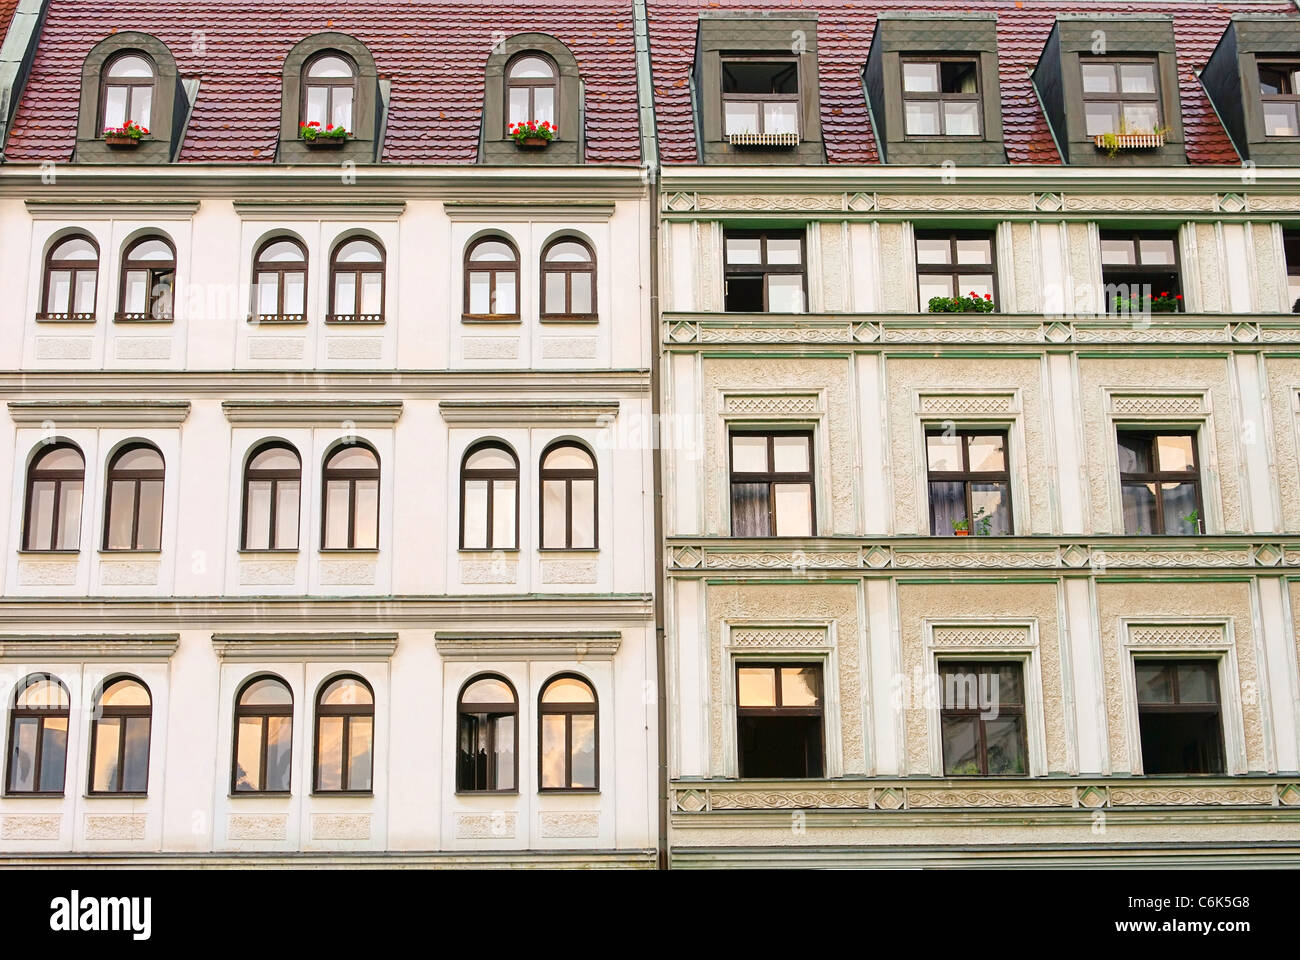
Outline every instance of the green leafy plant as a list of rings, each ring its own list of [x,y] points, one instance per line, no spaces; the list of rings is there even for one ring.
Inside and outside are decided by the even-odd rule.
[[[1181,294],[1171,294],[1167,290],[1157,295],[1147,293],[1140,296],[1127,297],[1118,293],[1115,298],[1116,313],[1127,314],[1164,313],[1179,312],[1182,308],[1183,298]]]
[[[969,312],[986,313],[991,312],[995,309],[995,305],[990,294],[979,295],[973,291],[968,295],[955,297],[934,297],[929,300],[928,305],[929,313],[954,313]]]
[[[976,513],[974,518],[975,536],[990,536],[993,517],[989,514],[985,508],[981,507]]]
[[[346,141],[351,136],[345,127],[328,124],[323,127],[318,121],[308,121],[300,123],[300,138],[306,141],[325,140],[339,140]]]
[[[536,139],[548,141],[553,140],[558,132],[557,127],[547,121],[537,122],[531,120],[510,124],[508,131],[509,135],[519,144],[527,140]]]
[[[108,127],[103,130],[103,137],[127,137],[137,141],[149,133],[148,129],[144,128],[132,121],[128,120],[121,127]]]
[[[1150,130],[1131,129],[1122,117],[1119,130],[1101,134],[1097,141],[1099,146],[1109,158],[1114,158],[1120,149],[1124,146],[1122,138],[1134,136],[1143,136],[1162,137],[1167,136],[1172,127],[1167,126],[1158,126]]]
[[[955,519],[950,521],[951,526],[956,534],[961,535],[969,533],[970,521],[965,517],[960,519]]]
[[[1194,509],[1187,514],[1181,515],[1179,519],[1191,529],[1191,532],[1195,533],[1199,531],[1199,509]]]

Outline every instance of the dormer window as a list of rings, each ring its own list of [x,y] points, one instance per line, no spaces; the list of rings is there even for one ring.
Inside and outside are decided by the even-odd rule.
[[[794,58],[727,58],[722,59],[722,89],[724,134],[799,134],[799,90],[798,61]]]
[[[156,79],[153,64],[146,58],[136,53],[126,53],[118,56],[111,60],[104,74],[102,98],[102,129],[122,127],[129,121],[146,130],[150,129],[153,98]]]
[[[1149,133],[1157,131],[1161,124],[1156,60],[1152,59],[1123,60],[1090,58],[1080,62],[1087,135],[1091,137],[1104,134]]]
[[[555,67],[549,59],[535,54],[525,54],[512,61],[508,69],[506,87],[507,93],[506,126],[528,121],[557,124],[557,113],[558,85]]]
[[[1300,137],[1300,61],[1260,61],[1258,65],[1260,81],[1260,89],[1265,135],[1269,137]]]
[[[310,60],[304,74],[302,99],[303,123],[318,123],[321,127],[334,126],[353,131],[353,108],[356,96],[356,69],[350,60],[338,54],[330,52],[322,54]]]
[[[979,136],[981,104],[978,76],[978,60],[971,58],[904,60],[901,64],[904,99],[905,132],[907,136]]]

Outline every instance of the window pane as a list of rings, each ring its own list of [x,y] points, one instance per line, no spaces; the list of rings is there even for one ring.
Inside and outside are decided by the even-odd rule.
[[[279,281],[278,274],[270,273],[263,273],[258,275],[257,284],[257,309],[259,314],[266,315],[275,315],[278,311],[278,299]]]
[[[797,103],[793,101],[780,101],[763,104],[765,133],[771,134],[790,133],[798,133]]]
[[[269,549],[271,489],[271,481],[249,481],[246,488],[245,523],[244,545],[246,549]]]
[[[75,275],[75,305],[73,309],[80,313],[91,313],[94,309],[96,296],[97,274],[89,270],[78,270]]]
[[[1085,102],[1086,135],[1090,137],[1101,134],[1118,132],[1119,124],[1119,105],[1115,103],[1097,102]]]
[[[1161,435],[1156,438],[1156,447],[1159,470],[1166,472],[1176,472],[1193,471],[1194,465],[1193,438],[1189,435]]]
[[[940,104],[936,101],[923,101],[911,100],[905,102],[905,125],[906,133],[910,135],[936,135],[940,133]]]
[[[935,93],[939,92],[939,63],[932,63],[904,62],[902,66],[903,88],[905,92],[914,92]]]
[[[132,533],[135,484],[130,481],[115,481],[110,485],[107,542],[107,549],[126,550],[132,549]]]
[[[776,671],[769,667],[739,667],[738,672],[738,705],[744,707],[776,707]]]
[[[352,315],[356,313],[356,274],[349,272],[344,272],[335,274],[334,299],[334,313],[341,315]]]
[[[935,536],[948,536],[954,533],[953,521],[966,520],[965,484],[958,481],[930,481],[929,492],[931,523],[931,533]]]
[[[325,505],[326,528],[325,541],[325,548],[344,548],[348,547],[349,501],[349,483],[345,481],[330,481],[326,484]]]
[[[982,772],[979,765],[978,727],[979,721],[975,718],[943,716],[941,722],[943,743],[942,748],[945,776],[956,776],[978,775]]]
[[[1151,661],[1137,660],[1134,664],[1137,698],[1139,703],[1173,703],[1173,666],[1160,661]]]
[[[575,273],[570,276],[572,304],[572,312],[577,315],[589,314],[593,312],[592,283],[592,275],[588,273]]]
[[[819,706],[821,701],[821,676],[820,669],[814,666],[806,667],[784,667],[780,669],[781,681],[781,697],[782,707],[798,707]]]
[[[589,685],[584,681],[574,678],[559,678],[549,683],[544,691],[542,699],[544,703],[595,703],[594,695]]]
[[[274,791],[288,791],[290,787],[291,772],[290,767],[292,732],[292,718],[285,716],[273,716],[267,718],[268,735],[265,790]]]
[[[956,472],[962,470],[962,448],[963,438],[956,434],[931,434],[926,436],[928,467],[931,472]]]
[[[812,536],[814,532],[812,528],[812,492],[810,484],[774,484],[773,489],[776,514],[776,536]]]
[[[276,529],[274,546],[279,549],[298,549],[299,499],[299,481],[293,481],[279,481],[276,488],[277,500]],[[264,518],[264,528],[267,522]]]
[[[968,275],[962,274],[957,279],[957,288],[961,295],[966,296],[972,295],[982,299],[993,295],[993,278],[991,274],[972,274]]]
[[[320,703],[326,705],[364,705],[373,704],[373,697],[367,686],[359,680],[351,677],[342,677],[331,682],[329,686],[324,690],[319,699]]]
[[[724,101],[724,134],[728,135],[739,133],[757,133],[759,129],[759,119],[760,103],[752,101]]]
[[[496,282],[495,296],[490,313],[504,315],[515,315],[518,311],[516,292],[516,277],[513,272],[499,271],[495,273]]]
[[[547,548],[562,548],[566,546],[566,482],[557,480],[548,480],[543,482],[543,516],[542,547]]]
[[[562,314],[566,312],[566,274],[557,272],[549,272],[544,275],[544,293],[545,299],[543,308],[544,312],[552,314]]]
[[[514,693],[506,682],[489,677],[475,681],[462,692],[461,701],[466,704],[492,704],[515,703]]]
[[[554,95],[554,89],[547,87],[534,88],[533,95],[534,107],[532,119],[538,123],[545,122],[555,124]]]
[[[774,471],[779,472],[805,472],[810,469],[809,454],[810,440],[805,436],[774,436],[773,443]]]
[[[802,239],[797,237],[769,237],[766,242],[766,263],[774,265],[799,265],[802,261]]]
[[[950,101],[943,104],[944,132],[950,136],[976,136],[980,133],[979,120],[979,103],[975,101]]]
[[[1159,125],[1159,116],[1158,109],[1155,103],[1126,103],[1123,108],[1124,122],[1128,132],[1135,133],[1153,132]]]
[[[53,313],[61,313],[70,312],[70,299],[72,279],[72,272],[65,270],[57,270],[49,272],[47,307],[47,311]]]
[[[962,264],[992,264],[992,240],[981,238],[956,238],[957,263]]]
[[[487,272],[471,272],[468,279],[470,292],[469,301],[469,310],[470,314],[483,315],[490,313],[490,290],[491,274]]]
[[[1178,698],[1180,703],[1218,703],[1217,674],[1218,661],[1204,661],[1195,663],[1182,663],[1177,665],[1178,687]]]
[[[1123,93],[1145,93],[1154,94],[1156,90],[1155,82],[1155,64],[1146,63],[1144,64],[1119,64],[1120,87]]]
[[[298,272],[284,274],[284,303],[283,310],[285,314],[300,314],[305,313],[305,274]]]
[[[976,519],[971,525],[971,533],[975,535],[986,535],[1001,536],[1011,534],[1012,523],[1008,485],[1001,482],[995,483],[971,482],[971,500]],[[988,525],[982,525],[983,518],[989,518]]]
[[[52,717],[44,719],[44,728],[41,746],[41,768],[39,789],[43,791],[62,791],[64,786],[68,721],[67,717]]]
[[[760,473],[768,471],[767,439],[766,435],[733,434],[731,438],[732,452],[732,473]]]
[[[922,310],[927,309],[930,300],[936,297],[950,298],[954,296],[954,278],[949,275],[923,275],[919,276],[918,295],[918,301]]]
[[[1263,114],[1266,136],[1295,136],[1300,135],[1300,123],[1297,118],[1297,106],[1295,102],[1264,101],[1263,106]]]
[[[761,248],[761,239],[757,237],[737,237],[731,236],[726,238],[726,260],[729,265],[743,265],[758,264],[762,263]]]
[[[12,746],[9,765],[9,789],[16,791],[32,791],[35,787],[35,765],[37,736],[40,723],[39,719],[14,717],[12,734]]]
[[[236,733],[236,763],[234,788],[237,792],[246,791],[257,791],[262,789],[260,770],[262,717],[240,717]]]
[[[987,719],[985,723],[985,733],[987,745],[988,775],[992,776],[1005,775],[1023,775],[1028,772],[1024,752],[1022,728],[1024,721],[1022,716],[1013,715]]]
[[[950,239],[946,237],[916,237],[917,260],[918,264],[947,264],[951,262],[952,252]]]
[[[95,721],[94,736],[95,761],[92,776],[92,791],[116,791],[118,787],[118,751],[122,719],[114,717],[101,717]]]
[[[515,716],[502,716],[495,719],[496,750],[494,759],[496,775],[496,788],[503,790],[513,790],[515,786],[514,775],[514,752]]]
[[[1201,532],[1201,518],[1199,517],[1197,487],[1196,483],[1166,483],[1161,485],[1164,515],[1163,532],[1172,535],[1194,535]]]
[[[1005,471],[1007,467],[1005,453],[1005,436],[1000,434],[974,436],[968,437],[968,447],[969,469],[973,472],[992,472]]]
[[[144,792],[147,788],[148,753],[150,729],[150,719],[146,717],[128,717],[126,721],[126,739],[123,778],[123,787],[126,792]]]
[[[372,782],[372,762],[373,720],[369,717],[349,717],[349,763],[348,790],[370,790]]]
[[[507,123],[513,124],[533,119],[528,116],[529,110],[529,92],[527,88],[517,87],[509,89],[508,102],[508,114]]]
[[[571,482],[572,510],[572,547],[577,548],[590,548],[595,546],[595,482],[591,480],[575,480]]]
[[[140,482],[138,527],[135,548],[139,550],[159,550],[161,546],[161,534],[163,499],[163,480],[144,480]]]
[[[340,86],[332,89],[330,123],[337,127],[341,127],[349,131],[353,130],[352,117],[353,88]]]
[[[590,789],[596,787],[596,716],[588,714],[581,715],[572,716],[572,782],[571,787]]]
[[[382,305],[383,275],[378,273],[370,272],[361,275],[362,290],[360,314],[375,316],[382,313]]]
[[[1101,257],[1103,265],[1132,265],[1137,262],[1135,242],[1131,239],[1101,238]]]
[[[516,545],[516,523],[515,519],[516,497],[516,480],[496,480],[493,486],[493,518],[492,547],[502,549],[514,549]]]
[[[1150,472],[1153,468],[1151,456],[1152,445],[1148,437],[1140,435],[1126,434],[1119,434],[1118,439],[1118,462],[1121,473],[1139,473]]]
[[[377,536],[379,497],[378,480],[357,480],[355,487],[354,545],[356,549],[377,549]]]
[[[1122,487],[1122,504],[1124,519],[1124,530],[1127,535],[1148,535],[1156,531],[1155,502],[1154,489],[1152,485],[1139,483],[1124,483]]]
[[[567,786],[565,779],[565,717],[561,715],[542,715],[541,720],[542,724],[541,765],[542,781],[541,786],[545,788],[561,788]]]
[[[55,548],[63,550],[76,550],[79,545],[79,535],[82,505],[82,481],[64,481],[61,485],[61,495],[59,527]]]
[[[1085,63],[1081,65],[1083,88],[1084,93],[1110,93],[1117,92],[1117,82],[1115,65],[1103,63]]]
[[[798,92],[798,77],[797,64],[789,61],[763,62],[736,60],[725,60],[722,65],[723,81],[723,91],[729,93],[762,94],[794,94]]]
[[[768,506],[768,485],[764,483],[732,483],[731,491],[732,536],[741,537],[770,536]]]
[[[941,80],[942,92],[947,93],[973,94],[977,91],[976,64],[972,61],[946,61],[941,64]]]
[[[146,312],[150,282],[150,276],[148,271],[138,270],[131,270],[125,275],[124,298],[124,313],[142,313]]]
[[[769,275],[767,279],[768,287],[768,311],[775,313],[802,313],[804,309],[803,286],[803,277],[798,275]]]
[[[487,498],[488,480],[465,480],[462,509],[463,513],[463,544],[466,549],[484,549],[487,545]]]
[[[319,737],[317,745],[317,790],[341,790],[342,780],[342,736],[344,717],[336,716],[319,717]]]
[[[105,88],[104,128],[113,128],[122,126],[126,120],[127,101],[129,88],[124,86],[110,85]]]
[[[321,86],[310,86],[306,88],[307,99],[306,122],[310,123],[315,122],[324,127],[328,121],[326,114],[328,99],[328,88]]]
[[[144,86],[133,88],[130,97],[130,114],[133,121],[142,128],[149,129],[150,124],[152,93],[152,87]]]

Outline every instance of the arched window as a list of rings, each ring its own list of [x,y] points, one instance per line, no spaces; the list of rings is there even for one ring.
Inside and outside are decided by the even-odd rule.
[[[256,448],[244,469],[243,518],[241,548],[247,550],[297,550],[299,541],[301,462],[297,451],[288,444],[270,442]]]
[[[507,680],[498,676],[482,676],[464,686],[458,701],[458,747],[457,790],[461,792],[492,791],[514,791],[517,787],[518,705],[514,690]]]
[[[62,794],[64,790],[69,712],[69,694],[61,681],[49,674],[34,674],[25,678],[15,693],[10,725],[6,791],[11,794]]]
[[[232,762],[232,793],[284,793],[290,791],[293,711],[293,698],[288,686],[277,677],[265,675],[250,679],[241,689],[236,700],[234,743]]]
[[[79,449],[71,443],[59,442],[49,446],[33,459],[28,470],[23,549],[31,551],[78,550],[84,480],[84,459]]]
[[[385,254],[380,246],[369,239],[355,238],[341,242],[335,249],[331,261],[330,309],[327,319],[332,322],[382,322],[384,318],[385,300]]]
[[[594,689],[586,680],[575,675],[562,675],[554,678],[543,688],[540,699],[539,785],[542,790],[593,790],[598,788],[598,750],[597,703]]]
[[[117,320],[171,320],[173,316],[173,297],[176,275],[176,263],[175,252],[169,240],[159,236],[151,236],[138,239],[128,247],[122,261]]]
[[[124,677],[109,682],[97,698],[93,716],[93,729],[90,754],[91,782],[89,792],[115,794],[126,793],[143,794],[147,791],[151,729],[151,697],[144,684],[134,678]]]
[[[595,256],[587,242],[572,238],[560,238],[549,243],[542,254],[541,313],[543,317],[560,317],[588,320],[596,317],[595,275]]]
[[[339,445],[326,459],[323,474],[322,549],[377,550],[379,517],[379,461],[373,449],[360,441]]]
[[[357,676],[337,677],[325,686],[318,697],[316,713],[316,742],[314,788],[318,792],[369,792],[372,787],[374,704],[373,694],[368,684]]]
[[[160,549],[165,468],[162,456],[152,444],[140,442],[125,445],[111,459],[108,468],[104,544],[105,551],[155,551]]]
[[[594,460],[588,450],[571,442],[561,442],[551,445],[543,454],[540,473],[540,524],[543,549],[588,549],[597,547],[597,473]]]
[[[103,74],[101,101],[101,129],[120,128],[129,121],[147,131],[150,127],[156,74],[153,63],[141,54],[128,52],[120,55],[110,61]]]
[[[356,67],[350,58],[335,52],[325,52],[309,60],[304,71],[302,85],[302,122],[319,124],[323,128],[330,126],[342,127],[350,132],[354,131],[353,120],[353,108],[356,98]]]
[[[486,237],[475,242],[467,252],[465,262],[465,278],[464,313],[469,317],[501,319],[519,319],[518,293],[520,265],[518,253],[512,243],[502,238]]]
[[[74,235],[63,239],[54,245],[47,255],[40,315],[42,319],[63,319],[79,321],[95,320],[95,313],[99,260],[98,248],[93,239],[84,235]]]
[[[507,128],[512,124],[529,121],[540,123],[545,121],[555,125],[557,116],[557,73],[554,63],[548,58],[535,53],[525,53],[514,59],[506,70],[506,87],[507,107],[505,111]]]
[[[268,240],[260,246],[256,254],[253,268],[256,300],[255,312],[259,321],[271,321],[300,322],[305,320],[307,261],[305,248],[298,240],[282,237]]]
[[[512,450],[499,442],[489,441],[473,445],[465,455],[461,472],[461,549],[516,549],[518,541],[518,496],[519,464]]]

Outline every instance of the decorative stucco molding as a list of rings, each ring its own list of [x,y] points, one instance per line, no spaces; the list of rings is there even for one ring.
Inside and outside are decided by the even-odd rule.
[[[728,634],[728,642],[733,647],[743,648],[766,647],[793,648],[824,647],[829,643],[829,632],[825,626],[810,627],[804,626],[736,626],[731,627]]]
[[[236,200],[232,202],[236,213],[245,221],[271,221],[279,223],[314,220],[359,222],[397,221],[405,211],[406,201],[352,201],[248,200]]]
[[[815,416],[819,414],[821,405],[819,396],[815,394],[736,394],[726,393],[724,397],[724,411],[726,415],[753,416],[768,418],[788,416]]]
[[[266,424],[299,424],[331,427],[346,423],[376,425],[390,425],[397,422],[402,413],[403,403],[399,400],[227,400],[221,403],[226,416],[231,423]]]
[[[442,400],[438,406],[445,422],[461,424],[520,424],[535,426],[559,424],[604,425],[618,415],[620,403],[616,400],[527,400]]]
[[[945,625],[937,624],[932,627],[931,642],[935,647],[1027,647],[1035,644],[1037,637],[1028,625],[1015,624]]]
[[[583,660],[612,659],[621,645],[622,635],[620,631],[573,631],[565,630],[543,631],[485,631],[437,631],[434,636],[436,649],[446,659],[476,660],[481,659],[538,659]]]
[[[213,633],[212,644],[218,659],[226,661],[323,660],[373,661],[389,659],[394,652],[398,641],[397,633],[352,633],[337,635],[302,633]]]
[[[8,401],[8,407],[12,420],[18,424],[25,425],[53,423],[57,426],[76,424],[99,426],[138,426],[182,423],[187,419],[191,406],[189,401],[156,400],[142,401],[68,399],[44,401]]]
[[[0,635],[0,660],[42,661],[49,660],[71,661],[98,660],[165,661],[173,655],[179,646],[179,633],[151,634],[134,634],[125,635],[36,635],[8,634]]]

